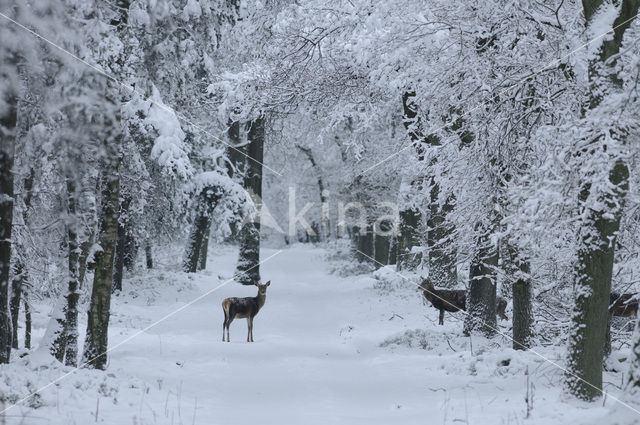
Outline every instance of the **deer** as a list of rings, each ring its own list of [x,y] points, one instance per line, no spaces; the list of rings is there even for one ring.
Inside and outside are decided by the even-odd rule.
[[[249,297],[239,298],[235,297],[227,298],[222,301],[222,306],[225,317],[223,325],[223,334],[222,341],[225,342],[225,328],[226,330],[226,341],[230,343],[229,330],[229,326],[235,318],[246,318],[248,327],[247,342],[254,342],[253,337],[253,320],[265,303],[267,287],[270,285],[270,281],[263,285],[254,280],[254,284],[258,289],[258,294],[254,297]]]
[[[610,318],[614,316],[625,317],[637,316],[639,304],[637,299],[633,298],[636,294],[625,293],[621,294],[613,292],[610,295],[609,314]]]
[[[439,325],[444,325],[444,315],[445,311],[451,312],[466,311],[466,290],[455,290],[435,289],[432,283],[429,279],[424,279],[419,286],[423,291],[423,297],[433,305],[436,309],[440,310],[439,319]],[[503,297],[497,297],[496,314],[503,320],[509,320],[505,313],[507,302]]]

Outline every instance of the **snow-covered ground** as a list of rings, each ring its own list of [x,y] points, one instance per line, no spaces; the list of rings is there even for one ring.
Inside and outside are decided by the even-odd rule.
[[[257,289],[230,283],[110,352],[107,372],[80,369],[6,412],[2,423],[19,424],[329,424],[541,424],[606,423],[615,402],[583,404],[562,395],[562,372],[532,353],[514,352],[505,338],[487,339],[462,337],[462,316],[446,315],[444,326],[437,326],[437,310],[424,306],[416,288],[384,270],[374,276],[339,277],[326,271],[332,268],[323,249],[300,245],[282,251],[262,265],[263,281],[271,280],[265,305],[254,321],[254,343],[246,343],[246,321],[238,318],[231,326],[231,343],[222,343],[222,299],[229,296],[254,296]],[[175,271],[176,263],[125,280],[125,291],[113,300],[110,347],[229,279],[233,271],[237,253],[230,248],[212,248],[207,271],[190,275]],[[8,400],[4,406],[72,370],[33,353],[1,368],[0,389]],[[538,348],[541,354],[563,364],[564,347]],[[607,374],[607,391],[617,395],[621,374]],[[47,324],[46,314],[37,314],[35,342]],[[529,379],[530,417],[526,419],[527,378]],[[263,248],[262,259],[279,251]]]

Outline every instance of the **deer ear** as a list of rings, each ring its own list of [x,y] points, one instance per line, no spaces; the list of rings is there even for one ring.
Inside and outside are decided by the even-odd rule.
[[[256,286],[259,286],[259,282],[254,280],[253,284]]]
[[[270,281],[268,281],[265,285],[265,286],[269,286],[270,285]]]

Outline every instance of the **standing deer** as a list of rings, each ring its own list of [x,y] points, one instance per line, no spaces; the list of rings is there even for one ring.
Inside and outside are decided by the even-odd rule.
[[[223,336],[222,341],[225,342],[225,328],[226,330],[227,342],[230,342],[229,333],[229,326],[235,318],[247,318],[248,330],[247,342],[254,342],[252,333],[253,327],[253,320],[265,303],[267,287],[270,285],[270,281],[263,285],[254,280],[254,285],[258,287],[258,294],[254,297],[237,298],[237,297],[223,299],[222,306],[225,316],[223,327]]]
[[[435,289],[432,283],[429,279],[424,279],[419,286],[423,291],[424,298],[432,304],[436,309],[440,310],[439,319],[439,325],[443,325],[444,321],[444,315],[445,311],[452,312],[456,312],[461,310],[466,311],[466,290],[449,290]],[[502,297],[496,297],[496,314],[503,320],[508,320],[505,311],[508,302]]]

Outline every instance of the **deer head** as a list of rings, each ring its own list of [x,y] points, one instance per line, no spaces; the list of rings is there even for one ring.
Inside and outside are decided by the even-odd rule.
[[[263,285],[258,282],[259,281],[254,281],[254,285],[258,287],[258,295],[262,296],[266,296],[267,287],[270,285],[270,281]]]

